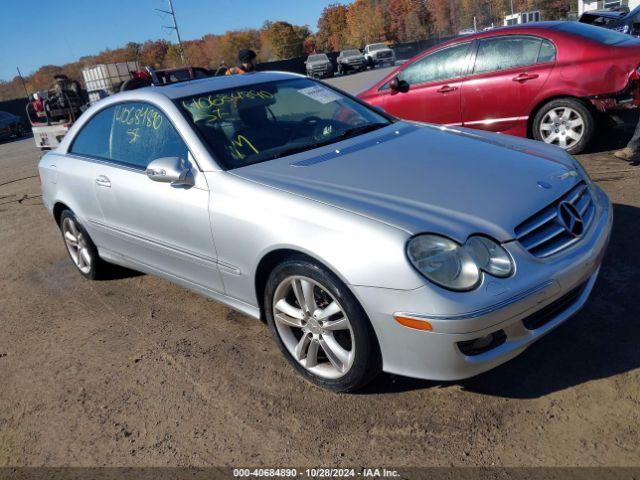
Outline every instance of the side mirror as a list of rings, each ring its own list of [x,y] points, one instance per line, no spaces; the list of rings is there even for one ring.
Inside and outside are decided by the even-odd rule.
[[[396,76],[389,83],[389,87],[392,93],[405,93],[409,91],[410,87],[409,83],[401,79]]]
[[[195,184],[193,175],[188,163],[184,159],[177,157],[163,157],[152,161],[147,165],[146,174],[151,180],[158,182],[169,183],[174,186],[192,186]]]

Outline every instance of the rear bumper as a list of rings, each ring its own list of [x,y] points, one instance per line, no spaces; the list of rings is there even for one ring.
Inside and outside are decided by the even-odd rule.
[[[589,98],[590,102],[598,111],[605,112],[620,110],[625,109],[640,107],[640,82],[633,80],[625,90],[617,94],[605,95],[601,95]]]
[[[584,306],[595,283],[603,256],[608,242],[612,224],[612,208],[603,192],[599,191],[599,214],[581,242],[554,260],[543,262],[532,260],[528,253],[513,245],[508,247],[521,271],[517,290],[498,286],[496,282],[486,280],[474,295],[485,300],[475,308],[465,305],[463,310],[453,311],[450,303],[438,310],[432,291],[435,287],[430,285],[409,291],[404,291],[364,287],[353,287],[368,313],[381,347],[384,370],[390,373],[433,380],[456,380],[473,376],[493,368],[517,356],[530,345],[574,315]],[[401,312],[434,312],[408,315],[430,321],[433,331],[412,330],[397,323],[392,316]],[[484,337],[497,339],[487,351],[469,352],[468,345]],[[446,293],[457,297],[462,304],[467,293]],[[488,297],[493,298],[492,304],[485,303]]]

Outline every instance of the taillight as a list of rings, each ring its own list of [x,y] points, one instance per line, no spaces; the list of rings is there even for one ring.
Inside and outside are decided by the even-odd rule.
[[[639,67],[631,73],[630,78],[631,81],[639,81],[640,79],[640,67]]]

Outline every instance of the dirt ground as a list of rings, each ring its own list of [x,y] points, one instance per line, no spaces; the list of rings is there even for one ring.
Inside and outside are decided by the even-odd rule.
[[[362,394],[336,395],[311,386],[299,378],[282,357],[263,324],[167,282],[148,276],[123,274],[107,281],[91,282],[82,278],[69,261],[58,230],[41,204],[36,165],[40,155],[30,139],[0,144],[0,445],[0,466],[46,465],[51,466],[398,466],[498,465],[633,466],[640,465],[640,247],[640,168],[610,157],[605,150],[623,144],[628,131],[609,131],[595,152],[578,157],[615,203],[615,223],[611,244],[593,295],[583,311],[516,359],[484,375],[462,382],[436,383],[383,375]]]

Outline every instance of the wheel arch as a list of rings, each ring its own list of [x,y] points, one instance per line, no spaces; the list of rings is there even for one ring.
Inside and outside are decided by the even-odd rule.
[[[547,97],[539,101],[531,110],[527,122],[527,129],[526,134],[528,139],[533,139],[533,124],[535,117],[545,104],[553,101],[563,99],[572,99],[581,102],[592,114],[595,121],[597,117],[597,112],[591,103],[588,98],[570,94],[557,94]]]
[[[366,314],[366,310],[361,300],[350,286],[347,280],[326,261],[303,250],[292,247],[279,247],[264,254],[256,266],[254,277],[254,289],[260,312],[260,319],[266,323],[264,296],[267,280],[271,272],[281,263],[293,257],[299,257],[321,265],[336,276],[340,280],[356,299]]]
[[[66,204],[60,201],[56,201],[53,207],[52,213],[55,221],[58,226],[60,223],[60,219],[63,212],[63,211],[68,210],[72,211]]]

